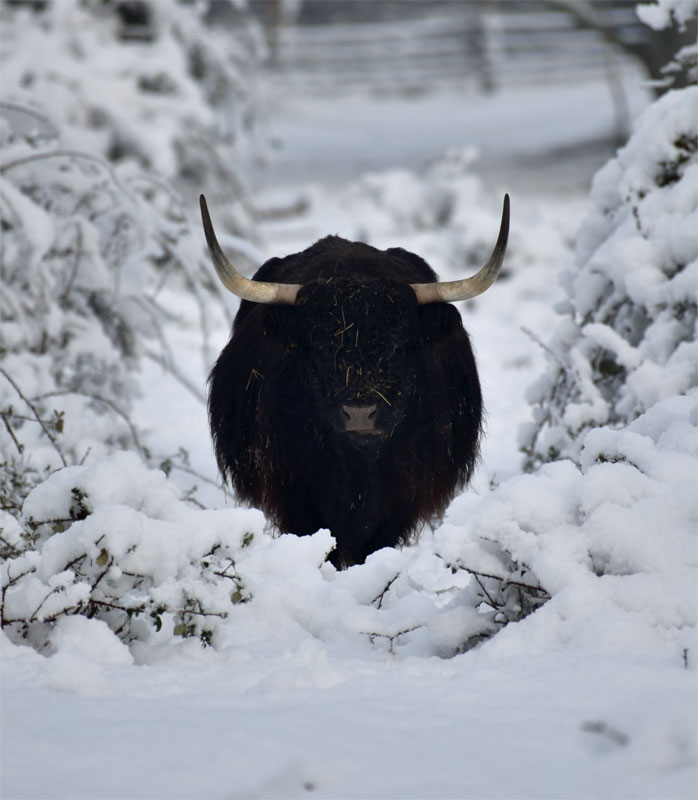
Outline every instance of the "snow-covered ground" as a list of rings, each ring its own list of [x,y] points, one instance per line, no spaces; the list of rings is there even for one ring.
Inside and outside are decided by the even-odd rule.
[[[633,119],[649,99],[639,71],[626,67],[621,82],[624,98],[620,111],[614,104],[610,86],[602,82],[503,89],[492,94],[463,93],[451,88],[437,88],[422,95],[391,95],[341,94],[335,98],[286,96],[271,92],[266,132],[277,150],[258,178],[270,185],[305,183],[314,180],[335,184],[351,180],[363,172],[402,166],[422,170],[447,150],[468,144],[478,149],[480,172],[488,184],[506,183],[510,188],[529,192],[579,190],[590,176],[595,151],[598,165],[609,145],[628,112]]]
[[[655,473],[618,480],[615,464],[593,463],[583,475],[568,461],[549,465],[535,477],[521,475],[516,428],[531,417],[524,393],[544,368],[540,344],[556,324],[554,306],[562,297],[557,274],[572,263],[575,232],[588,210],[589,155],[614,131],[607,86],[594,84],[568,90],[521,90],[483,99],[439,93],[406,99],[346,98],[285,102],[269,120],[269,135],[286,141],[257,201],[267,212],[263,229],[267,254],[295,252],[329,231],[382,246],[400,245],[423,255],[444,278],[463,274],[485,258],[495,238],[503,191],[512,193],[512,230],[505,274],[487,295],[461,307],[478,359],[489,418],[482,463],[471,488],[454,501],[441,528],[402,552],[380,551],[364,565],[339,573],[322,561],[329,542],[326,531],[304,539],[268,536],[260,514],[239,510],[208,482],[199,496],[212,506],[211,527],[255,534],[251,547],[240,546],[239,572],[252,588],[254,601],[240,604],[218,628],[216,648],[202,648],[197,638],[128,649],[99,621],[67,616],[58,624],[49,656],[3,641],[2,785],[4,798],[693,798],[696,794],[696,643],[691,636],[693,553],[685,535],[691,519],[690,400],[668,402],[628,434],[667,454]],[[483,538],[492,530],[554,591],[554,598],[520,622],[512,622],[479,647],[456,655],[458,634],[478,629],[477,613],[457,600],[470,592],[467,573],[443,566],[457,561],[464,530]],[[143,374],[144,395],[135,415],[162,453],[186,447],[194,470],[216,483],[203,405],[154,365]],[[133,508],[133,526],[172,525],[170,536],[197,535],[183,514],[165,512],[158,479],[132,468],[132,484],[94,486],[121,515]],[[190,382],[204,389],[195,310],[183,295],[177,347]],[[471,559],[484,573],[494,554],[472,547]],[[607,546],[602,533],[615,519],[625,529]],[[221,315],[213,344],[223,347],[229,322]],[[629,444],[606,433],[597,450]],[[590,552],[614,566],[599,575]],[[633,89],[632,106],[637,112],[647,95]],[[81,530],[97,534],[95,513]],[[671,448],[685,441],[685,460]],[[511,165],[517,180],[508,182],[505,165]]]

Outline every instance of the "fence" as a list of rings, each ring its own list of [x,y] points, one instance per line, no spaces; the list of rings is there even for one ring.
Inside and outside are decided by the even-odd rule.
[[[420,90],[431,86],[452,83],[487,90],[504,86],[589,79],[607,75],[610,60],[627,58],[620,49],[612,53],[601,32],[592,28],[580,27],[578,17],[562,8],[535,5],[525,12],[519,3],[453,3],[441,4],[430,13],[426,3],[424,16],[367,22],[275,26],[270,31],[271,51],[270,70],[276,81],[286,86],[312,91],[334,90],[361,86],[380,91]],[[631,8],[607,7],[602,21],[628,44],[642,35],[642,27]]]

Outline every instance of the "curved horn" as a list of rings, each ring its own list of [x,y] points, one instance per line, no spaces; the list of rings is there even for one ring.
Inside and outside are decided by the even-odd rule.
[[[501,222],[498,238],[492,254],[486,264],[472,277],[460,280],[430,283],[410,284],[415,292],[419,304],[424,304],[436,302],[451,302],[469,299],[485,292],[494,282],[498,276],[504,259],[507,245],[509,229],[509,195],[505,194]]]
[[[220,280],[229,291],[245,300],[258,303],[273,304],[294,304],[298,292],[303,285],[256,281],[246,278],[239,273],[225,256],[216,237],[203,193],[200,197],[200,204],[203,226],[207,242],[215,269]]]

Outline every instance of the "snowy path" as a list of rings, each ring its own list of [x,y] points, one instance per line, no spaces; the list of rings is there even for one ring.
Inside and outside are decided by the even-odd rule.
[[[3,761],[10,790],[4,797],[52,798],[56,800],[134,798],[298,798],[302,797],[395,799],[452,798],[684,798],[685,781],[654,698],[674,707],[685,697],[688,676],[680,672],[668,683],[665,663],[648,661],[636,667],[629,683],[625,659],[599,658],[589,651],[507,652],[506,643],[493,641],[488,650],[451,660],[419,659],[372,661],[328,652],[318,643],[267,654],[263,660],[238,660],[233,652],[210,663],[194,660],[142,667],[103,667],[103,677],[110,690],[71,696],[47,689],[17,687],[4,698],[5,713],[16,734],[4,746]],[[34,682],[47,684],[49,673],[34,654]],[[643,731],[630,748],[625,738],[629,729]],[[47,775],[36,774],[37,759],[46,767]],[[666,771],[667,779],[657,779],[656,771]]]
[[[332,98],[304,97],[275,97],[267,121],[267,135],[277,148],[266,169],[258,171],[257,177],[265,186],[295,185],[316,181],[335,186],[355,178],[363,172],[407,166],[420,172],[450,148],[474,147],[480,154],[478,169],[489,185],[503,186],[525,192],[553,194],[586,191],[590,177],[612,153],[612,142],[617,133],[616,113],[608,85],[602,82],[589,84],[511,89],[489,94],[463,94],[447,88],[416,96],[368,96],[356,94]],[[622,75],[629,115],[634,119],[650,99],[639,74],[631,70]]]

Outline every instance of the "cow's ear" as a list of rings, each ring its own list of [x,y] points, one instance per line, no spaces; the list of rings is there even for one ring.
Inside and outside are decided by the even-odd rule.
[[[437,281],[437,275],[423,258],[413,253],[402,248],[397,247],[386,249],[386,254],[392,257],[391,272],[394,279],[406,283],[415,283]]]

